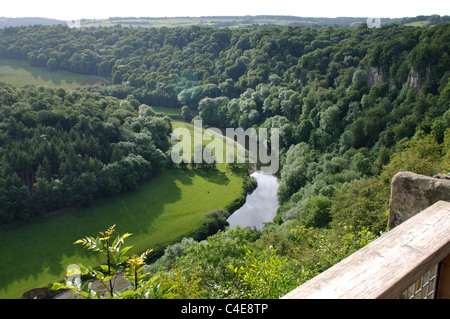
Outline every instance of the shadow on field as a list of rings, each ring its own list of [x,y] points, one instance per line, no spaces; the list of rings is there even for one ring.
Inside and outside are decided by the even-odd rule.
[[[113,198],[105,198],[97,201],[88,207],[70,210],[30,222],[5,228],[0,231],[0,298],[9,292],[8,286],[14,283],[20,282],[21,294],[31,289],[46,286],[52,282],[42,282],[42,273],[47,273],[46,277],[55,277],[54,282],[65,278],[66,268],[71,263],[94,265],[98,253],[89,251],[80,245],[72,244],[77,240],[87,236],[96,237],[100,231],[104,231],[113,225],[117,225],[113,237],[127,233],[134,234],[126,240],[126,246],[133,245],[137,240],[141,240],[155,226],[151,225],[157,217],[164,213],[164,207],[168,204],[178,202],[181,198],[181,189],[176,185],[176,180],[180,180],[184,184],[191,185],[194,173],[184,174],[170,169],[164,174],[155,177],[148,182],[141,184],[136,191],[125,193]]]
[[[86,80],[81,80],[87,77],[85,75],[73,73],[66,71],[59,70],[51,71],[44,67],[38,67],[30,66],[28,62],[23,60],[1,59],[0,62],[0,67],[10,68],[13,72],[13,77],[20,77],[24,81],[33,79],[36,83],[43,82],[42,84],[52,83],[56,86],[63,85],[63,82],[71,86],[78,86]],[[12,72],[7,69],[5,69],[7,73]]]
[[[229,180],[225,173],[219,171],[214,169],[215,170],[207,170],[197,169],[195,173],[209,182],[212,183],[219,185],[227,185],[229,182]]]
[[[140,184],[138,189],[115,197],[100,199],[88,207],[72,209],[33,221],[0,229],[0,299],[13,293],[15,298],[34,288],[45,287],[53,283],[64,279],[67,267],[71,264],[82,264],[86,266],[94,266],[102,261],[99,254],[88,250],[81,246],[72,244],[77,240],[89,236],[96,237],[100,231],[106,231],[111,225],[116,225],[115,232],[112,237],[126,233],[133,234],[126,239],[125,245],[134,247],[128,254],[139,253],[149,248],[158,251],[194,230],[187,225],[179,226],[189,212],[181,199],[200,195],[199,191],[206,191],[204,200],[210,203],[212,199],[208,189],[214,184],[221,188],[231,182],[223,171],[198,169],[192,170],[169,169],[163,174],[153,177],[150,181]],[[230,174],[241,174],[237,170]],[[199,207],[204,204],[200,198]]]

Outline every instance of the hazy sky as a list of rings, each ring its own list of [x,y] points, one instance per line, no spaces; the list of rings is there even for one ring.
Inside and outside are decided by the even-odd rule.
[[[67,20],[86,18],[133,17],[215,16],[220,15],[224,16],[261,15],[283,15],[317,17],[337,17],[341,16],[356,17],[406,17],[435,14],[444,15],[450,15],[450,0],[410,0],[406,1],[388,0],[282,0],[253,0],[249,1],[241,0],[223,0],[219,1],[207,0],[107,0],[14,0],[10,1],[2,0],[0,11],[0,17],[43,17]]]

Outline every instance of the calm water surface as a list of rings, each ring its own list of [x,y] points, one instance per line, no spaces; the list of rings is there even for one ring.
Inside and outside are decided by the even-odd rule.
[[[244,227],[250,226],[251,227],[255,227],[260,230],[266,222],[271,222],[276,215],[276,212],[279,206],[277,195],[277,191],[279,186],[279,182],[275,176],[263,174],[262,172],[257,171],[250,175],[254,177],[259,184],[252,194],[247,195],[245,204],[228,218],[229,227],[233,228],[237,225]]]

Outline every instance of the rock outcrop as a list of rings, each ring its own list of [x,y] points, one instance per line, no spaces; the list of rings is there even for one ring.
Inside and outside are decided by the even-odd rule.
[[[48,288],[45,287],[41,288],[36,288],[26,292],[23,295],[23,299],[52,299],[54,298],[58,295],[65,291],[66,290],[63,290],[53,291]]]
[[[411,68],[409,73],[408,76],[407,81],[405,86],[405,90],[413,90],[420,91],[421,89],[419,72],[417,71],[413,68]]]
[[[442,200],[450,202],[450,176],[439,174],[433,177],[426,176],[409,172],[398,172],[393,178],[391,184],[391,193],[389,205],[389,214],[388,227],[391,229],[418,213],[437,202]]]
[[[367,79],[369,89],[374,85],[378,85],[383,83],[387,81],[387,80],[382,69],[379,67],[372,67],[369,72],[368,79],[368,81]]]

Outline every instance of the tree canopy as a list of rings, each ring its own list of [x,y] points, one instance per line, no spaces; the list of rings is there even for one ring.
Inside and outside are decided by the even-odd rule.
[[[85,205],[102,196],[112,196],[137,187],[140,182],[164,171],[169,163],[171,120],[157,115],[153,107],[176,107],[184,120],[202,119],[206,125],[236,128],[279,128],[281,166],[278,198],[280,207],[274,220],[259,231],[249,229],[223,230],[228,212],[215,210],[205,215],[204,232],[220,232],[202,245],[184,241],[179,251],[168,250],[161,275],[167,286],[178,285],[177,297],[276,297],[364,245],[385,229],[390,179],[401,169],[423,174],[449,173],[450,144],[450,23],[434,21],[432,26],[421,28],[391,23],[372,29],[365,25],[317,28],[313,27],[273,26],[249,28],[134,28],[121,26],[74,29],[63,26],[32,26],[0,29],[0,57],[28,60],[30,65],[107,77],[112,85],[85,86],[70,90],[0,84],[0,223],[28,219],[52,210],[78,205]],[[183,277],[199,289],[194,291],[183,285]],[[266,286],[259,284],[257,273],[265,273]],[[167,265],[166,260],[174,261],[174,269]],[[277,285],[277,274],[283,274]]]

